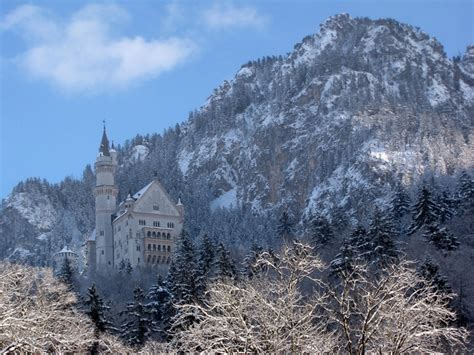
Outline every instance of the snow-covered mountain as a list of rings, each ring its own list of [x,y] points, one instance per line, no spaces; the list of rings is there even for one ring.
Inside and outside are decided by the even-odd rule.
[[[187,208],[188,226],[197,231],[209,221],[210,213],[203,205],[214,211],[222,207],[239,207],[247,213],[277,213],[286,208],[302,219],[318,211],[331,216],[342,212],[351,224],[362,218],[376,205],[383,205],[396,182],[411,186],[427,175],[453,175],[462,169],[473,169],[474,68],[474,47],[470,46],[462,58],[448,59],[439,41],[417,29],[390,19],[373,20],[341,14],[330,18],[322,24],[319,32],[306,37],[286,56],[264,58],[244,64],[231,81],[225,81],[187,121],[161,135],[138,137],[118,149],[121,164],[118,174],[119,189],[123,195],[144,186],[155,172],[174,197],[181,196]],[[93,201],[90,191],[93,177],[89,167],[82,181],[68,181],[41,191],[39,182],[15,190],[4,203],[1,212],[2,256],[7,257],[20,247],[32,253],[50,232],[61,240],[59,229],[80,247],[79,234],[89,233],[93,223]]]

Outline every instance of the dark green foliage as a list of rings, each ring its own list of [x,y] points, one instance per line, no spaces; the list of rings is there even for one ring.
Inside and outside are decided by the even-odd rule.
[[[395,189],[395,190],[391,199],[392,213],[395,219],[400,220],[404,216],[410,211],[410,207],[411,201],[404,188],[401,184],[398,184]]]
[[[376,209],[369,227],[368,235],[370,242],[370,250],[368,251],[369,259],[383,265],[394,261],[398,256],[399,252],[394,241],[397,236],[397,233],[394,226],[393,221],[389,213],[384,213],[377,208]]]
[[[413,214],[412,223],[409,229],[409,234],[413,234],[430,224],[439,220],[440,212],[440,207],[437,205],[432,197],[432,193],[426,185],[423,185],[419,193],[417,202],[413,208],[412,212]]]
[[[280,238],[283,242],[288,243],[294,238],[295,227],[295,223],[293,217],[286,211],[284,211],[279,219],[277,227],[277,231]]]
[[[448,284],[446,278],[440,275],[439,270],[439,266],[434,263],[428,256],[423,263],[419,268],[419,272],[426,280],[429,284],[434,286],[438,291],[444,294],[447,294],[451,292],[451,288]]]
[[[215,266],[216,274],[216,279],[222,281],[228,279],[235,279],[237,274],[236,271],[235,263],[231,256],[229,251],[224,247],[223,243],[219,243],[217,251],[217,257]]]
[[[164,330],[171,316],[173,315],[172,296],[167,287],[165,282],[161,276],[159,275],[156,283],[151,286],[147,295],[148,303],[145,305],[154,323],[154,331],[162,341],[165,337]]]
[[[367,230],[359,224],[351,234],[349,238],[345,239],[340,249],[340,253],[336,255],[335,259],[331,261],[330,265],[333,271],[338,272],[350,272],[355,262],[364,261],[364,262],[368,260],[372,251],[372,245]]]
[[[441,227],[436,223],[430,223],[425,229],[423,236],[432,244],[437,248],[444,251],[451,251],[457,249],[459,245],[459,242],[455,236],[445,228]]]
[[[196,280],[196,284],[197,294],[202,297],[207,287],[208,282],[213,278],[213,268],[215,257],[215,246],[207,234],[204,234],[202,237],[198,252],[197,263]]]
[[[457,190],[457,197],[459,204],[458,208],[461,214],[468,210],[474,210],[474,184],[473,180],[469,174],[465,171],[463,171],[459,178]]]
[[[310,230],[310,236],[313,246],[318,247],[323,246],[331,242],[334,238],[334,234],[331,226],[329,222],[325,217],[321,216],[317,216],[311,221]]]
[[[262,271],[261,267],[257,266],[256,263],[259,257],[263,252],[263,248],[254,243],[253,243],[248,254],[245,257],[243,263],[243,273],[246,277],[250,279],[260,272]]]
[[[99,295],[94,283],[89,289],[88,287],[87,299],[83,302],[87,307],[86,313],[91,319],[95,326],[96,333],[106,332],[104,331],[109,330],[115,329],[112,324],[106,317],[106,313],[109,311],[110,307],[105,304],[102,299]]]
[[[454,201],[452,197],[450,195],[448,191],[444,190],[438,198],[437,201],[438,205],[440,208],[439,215],[439,219],[440,223],[445,223],[452,218],[452,217],[454,213],[453,211],[454,207]]]
[[[134,291],[134,301],[127,304],[126,309],[122,314],[125,314],[127,320],[122,324],[121,331],[121,335],[128,344],[134,346],[139,346],[143,345],[150,334],[154,329],[154,322],[150,313],[145,304],[145,294],[141,288],[137,287]]]
[[[66,284],[70,290],[74,290],[75,286],[74,287],[75,281],[75,271],[72,266],[71,262],[68,258],[64,258],[60,268],[56,274],[57,278]]]

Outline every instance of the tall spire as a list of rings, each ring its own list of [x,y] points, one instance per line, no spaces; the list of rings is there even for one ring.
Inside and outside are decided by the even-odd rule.
[[[103,133],[99,150],[104,156],[110,156],[109,147],[109,142],[107,137],[105,124],[105,120],[104,119],[103,124],[104,122]]]

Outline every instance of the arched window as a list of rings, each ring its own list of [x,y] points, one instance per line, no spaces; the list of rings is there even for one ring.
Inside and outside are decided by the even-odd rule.
[[[156,251],[156,246],[157,245],[153,244],[153,250]]]
[[[151,257],[151,255],[148,255],[147,262],[150,263]]]
[[[148,231],[147,234],[148,237],[151,237],[151,231]]]
[[[151,250],[151,244],[148,244],[148,250]]]
[[[158,245],[158,251],[161,251],[161,245]]]
[[[167,239],[170,239],[171,235],[170,237],[170,233],[167,233]]]
[[[156,232],[153,232],[152,234],[155,239],[156,236]]]
[[[157,256],[157,263],[160,263],[161,259],[160,256]]]
[[[167,251],[170,252],[171,252],[171,247],[169,244],[167,247]]]
[[[161,233],[159,232],[157,232],[157,237],[160,238],[161,237]]]
[[[154,254],[152,258],[152,263],[155,263],[156,257]]]

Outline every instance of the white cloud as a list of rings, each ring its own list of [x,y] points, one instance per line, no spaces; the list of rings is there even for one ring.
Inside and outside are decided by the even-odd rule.
[[[230,3],[216,2],[213,6],[207,9],[202,12],[202,18],[204,22],[209,28],[216,29],[239,28],[249,27],[256,28],[263,28],[267,22],[268,18],[258,13],[257,9],[252,7],[236,7]]]
[[[147,40],[140,36],[128,37],[112,35],[118,25],[128,21],[129,17],[126,11],[116,5],[89,5],[79,10],[66,22],[58,20],[38,7],[29,5],[19,7],[4,18],[0,25],[2,29],[19,31],[29,45],[28,49],[19,56],[19,61],[33,76],[47,80],[61,88],[70,91],[100,91],[126,87],[138,81],[157,77],[161,74],[188,60],[197,47],[191,40],[175,37]]]

